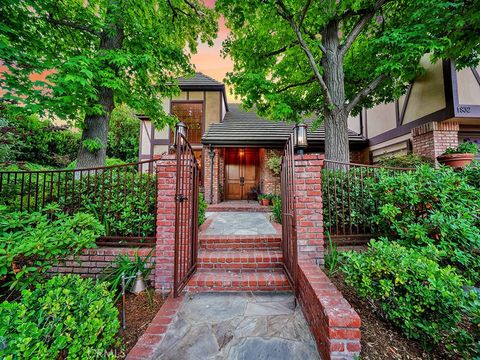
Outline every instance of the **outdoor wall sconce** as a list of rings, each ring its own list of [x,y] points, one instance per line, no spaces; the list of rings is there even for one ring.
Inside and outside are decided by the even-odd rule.
[[[174,142],[175,143],[173,145],[175,149],[179,144],[177,144],[178,138],[178,134],[182,134],[186,139],[187,135],[187,126],[186,124],[182,122],[178,122],[175,127]]]
[[[212,146],[210,144],[209,148],[209,152],[208,152],[210,160],[210,199],[209,203],[212,204],[213,204],[213,180],[214,162],[215,152]]]
[[[139,294],[147,289],[147,287],[142,275],[142,273],[139,269],[136,274],[137,275],[127,277],[123,272],[121,277],[122,295],[122,328],[126,330],[126,301],[125,297],[126,293],[126,280],[129,280],[135,278],[135,283],[130,291],[135,294]]]
[[[296,151],[297,149],[297,154],[302,155],[303,155],[304,151],[304,149],[308,147],[307,130],[307,125],[303,123],[299,123],[301,124],[297,124],[294,128],[294,144]]]

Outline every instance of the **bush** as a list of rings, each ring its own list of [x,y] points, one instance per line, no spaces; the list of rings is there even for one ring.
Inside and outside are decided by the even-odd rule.
[[[75,275],[62,276],[58,274],[43,285],[38,285],[34,291],[24,290],[20,302],[3,302],[0,306],[0,344],[0,359],[86,359],[115,358],[110,350],[116,343],[116,335],[119,328],[118,312],[113,301],[113,294],[108,291],[106,284],[95,283],[90,279],[83,279]]]
[[[53,266],[70,256],[77,256],[83,249],[95,247],[95,241],[103,230],[102,226],[93,216],[82,213],[77,213],[72,216],[65,214],[50,212],[54,207],[49,207],[43,212],[27,213],[23,212],[9,213],[0,208],[0,279],[7,280],[6,284],[12,289],[21,289],[43,280],[43,275]]]
[[[433,159],[415,154],[408,154],[404,155],[388,156],[381,157],[379,161],[378,160],[378,165],[388,167],[411,168],[415,168],[424,165],[428,165],[432,167],[435,165],[435,161]]]
[[[116,158],[107,158],[106,157],[104,166],[112,166],[128,164],[126,162],[120,159]],[[76,160],[72,160],[74,161],[70,162],[66,168],[66,169],[71,170],[75,170],[76,168]]]
[[[355,287],[360,297],[378,302],[384,315],[397,326],[410,338],[419,340],[425,345],[438,344],[443,341],[453,341],[450,337],[462,319],[461,305],[464,298],[464,293],[462,289],[463,280],[452,267],[441,268],[434,259],[437,255],[435,249],[427,248],[420,251],[402,246],[394,242],[380,241],[372,241],[367,251],[362,253],[352,252],[344,253],[341,269],[345,274],[345,279],[348,284]]]
[[[282,224],[282,201],[280,196],[275,196],[270,200],[272,200],[272,204],[271,208],[273,217],[275,222]]]
[[[206,215],[205,215],[208,204],[205,200],[204,198],[204,194],[203,193],[199,193],[198,208],[198,224],[199,226],[203,224],[204,223],[206,219]]]
[[[480,164],[478,161],[474,161],[472,164],[464,168],[461,174],[467,182],[470,185],[480,190]]]
[[[122,105],[115,108],[111,115],[107,147],[107,156],[120,159],[127,162],[134,162],[138,161],[139,145],[139,135],[140,121],[133,110],[124,105]]]
[[[433,245],[438,249],[441,264],[454,266],[470,279],[478,281],[480,273],[480,191],[468,184],[464,177],[447,167],[437,170],[424,166],[413,172],[403,172],[391,177],[387,172],[380,173],[378,180],[370,185],[372,196],[380,201],[378,214],[372,218],[379,228],[379,232],[399,241],[402,245],[418,249]]]

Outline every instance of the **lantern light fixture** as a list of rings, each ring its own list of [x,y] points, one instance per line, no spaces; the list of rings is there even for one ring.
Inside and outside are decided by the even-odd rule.
[[[187,125],[183,122],[178,122],[175,127],[174,141],[174,145],[175,149],[179,144],[177,144],[177,142],[179,138],[178,134],[182,134],[186,139],[187,135]]]
[[[295,126],[294,131],[294,144],[298,154],[303,156],[304,149],[308,147],[307,129],[307,125],[304,123],[300,123]]]

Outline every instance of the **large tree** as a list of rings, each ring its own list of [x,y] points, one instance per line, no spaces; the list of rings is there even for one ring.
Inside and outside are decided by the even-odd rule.
[[[159,127],[175,120],[163,111],[161,99],[179,92],[175,78],[193,72],[189,54],[196,52],[198,40],[211,43],[216,34],[217,26],[215,11],[208,8],[199,0],[1,0],[0,5],[0,61],[7,68],[0,72],[0,84],[6,98],[13,99],[21,103],[23,111],[42,112],[76,121],[83,130],[82,143],[77,159],[77,168],[103,165],[105,157],[110,114],[116,105],[123,103],[150,116]],[[46,73],[46,78],[31,75]]]
[[[234,59],[234,71],[228,74],[228,79],[247,108],[255,107],[260,114],[274,120],[299,121],[305,114],[316,114],[320,121],[324,121],[326,130],[325,149],[326,159],[349,162],[349,153],[347,123],[349,114],[355,115],[364,107],[371,107],[379,103],[392,101],[405,91],[409,83],[421,72],[420,58],[428,53],[443,53],[448,49],[457,54],[462,47],[452,48],[449,36],[461,29],[461,13],[470,11],[471,18],[479,15],[473,9],[479,1],[443,0],[329,0],[325,1],[315,0],[218,0],[217,7],[225,15],[231,34],[224,44],[224,53]],[[472,61],[470,44],[470,52],[463,50],[463,55]],[[478,43],[478,35],[476,40],[465,38],[465,42]]]

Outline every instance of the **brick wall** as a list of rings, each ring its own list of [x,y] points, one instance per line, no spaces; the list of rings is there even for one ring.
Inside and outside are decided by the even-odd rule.
[[[175,226],[175,203],[176,181],[176,155],[164,155],[158,163],[157,168],[158,186],[156,232],[156,259],[155,288],[157,292],[168,292],[173,286],[173,276],[174,266],[173,262],[174,256]]]
[[[209,153],[208,149],[205,150],[204,173],[204,182],[205,200],[209,203],[216,204],[221,202],[221,197],[220,190],[223,185],[224,169],[224,160],[223,149],[214,148],[215,156],[213,162],[213,178],[211,175],[211,160],[208,154]],[[213,196],[211,199],[211,180],[213,180]]]
[[[276,194],[280,194],[280,176],[275,176],[269,168],[268,163],[269,159],[275,156],[282,156],[282,151],[274,149],[261,149],[259,154],[260,156],[260,166],[259,164],[260,181],[262,185],[262,192],[266,194],[270,194],[271,193]]]
[[[310,261],[300,261],[298,268],[298,299],[305,317],[309,325],[311,331],[317,343],[318,349],[323,359],[328,360],[353,359],[359,358],[361,347],[360,340],[361,336],[360,329],[361,322],[360,317],[331,282],[324,272]]]
[[[435,160],[439,156],[449,147],[458,147],[458,138],[459,124],[455,122],[444,123],[434,122],[429,122],[431,123],[424,124],[411,130],[412,138],[412,147],[413,153],[430,158]]]
[[[321,170],[324,163],[324,154],[307,154],[295,156],[295,189],[296,201],[295,205],[296,211],[296,221],[298,252],[300,259],[302,257],[314,260],[318,264],[323,264],[324,260],[323,210],[322,192],[321,183]]]
[[[98,248],[84,250],[77,259],[69,258],[63,263],[62,262],[48,271],[52,273],[72,273],[81,275],[87,277],[97,278],[104,268],[108,266],[115,258],[118,254],[128,254],[132,260],[134,257],[135,251],[138,251],[139,256],[144,257],[148,255],[152,249],[150,248],[141,248],[137,249],[131,248],[121,248],[102,247]],[[154,249],[150,262],[153,268],[150,279],[153,280],[155,275],[155,251]]]

